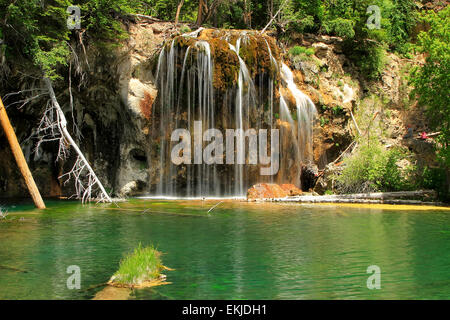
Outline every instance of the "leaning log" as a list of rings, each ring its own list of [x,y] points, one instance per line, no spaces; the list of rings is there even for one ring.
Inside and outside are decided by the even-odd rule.
[[[25,181],[30,194],[37,208],[41,209],[45,209],[45,205],[31,173],[28,166],[20,146],[13,128],[12,127],[7,114],[1,98],[0,99],[0,121],[10,145],[10,147],[15,159]]]

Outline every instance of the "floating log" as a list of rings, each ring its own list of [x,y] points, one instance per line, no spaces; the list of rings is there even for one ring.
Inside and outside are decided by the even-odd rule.
[[[32,198],[37,208],[41,209],[45,209],[45,205],[31,173],[28,166],[19,143],[10,122],[1,98],[0,99],[0,121],[10,145],[11,150],[14,156],[18,166],[24,178],[29,191]]]

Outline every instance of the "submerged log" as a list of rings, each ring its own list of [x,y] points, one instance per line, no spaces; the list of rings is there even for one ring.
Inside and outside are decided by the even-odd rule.
[[[10,122],[1,98],[0,99],[0,122],[3,128],[11,148],[13,154],[19,168],[25,181],[30,194],[37,208],[41,209],[45,209],[45,205],[31,173],[28,166],[19,143]]]

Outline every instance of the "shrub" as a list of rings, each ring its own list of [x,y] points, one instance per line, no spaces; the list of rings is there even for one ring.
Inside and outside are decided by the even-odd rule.
[[[368,46],[359,62],[359,65],[362,73],[367,75],[368,79],[376,79],[380,78],[385,66],[386,62],[386,54],[384,48],[380,46],[375,45],[373,46]]]
[[[404,159],[406,155],[403,150],[396,148],[387,150],[376,141],[372,141],[370,144],[366,143],[360,145],[358,150],[352,155],[344,160],[344,168],[340,175],[336,176],[337,186],[339,192],[343,193],[389,191],[398,191],[412,188],[407,178],[411,169],[401,170],[397,164],[400,160]]]
[[[327,20],[324,24],[324,28],[327,33],[333,34],[340,37],[351,38],[355,36],[354,26],[355,22],[348,19],[339,18],[328,21]]]

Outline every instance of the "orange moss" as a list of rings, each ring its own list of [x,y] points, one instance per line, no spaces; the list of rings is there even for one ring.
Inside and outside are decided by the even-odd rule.
[[[151,116],[153,103],[154,101],[153,97],[148,92],[144,92],[144,98],[142,99],[141,100],[139,105],[140,107],[141,112],[145,119],[149,120]]]

